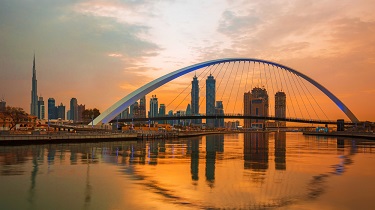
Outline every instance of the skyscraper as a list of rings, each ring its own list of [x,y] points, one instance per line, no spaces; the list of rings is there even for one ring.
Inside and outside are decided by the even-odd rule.
[[[83,113],[85,110],[85,105],[83,104],[79,105],[78,106],[78,110],[77,108],[78,112],[77,110],[78,114],[77,117],[77,121],[82,122],[83,120],[83,116],[82,118]]]
[[[280,91],[275,94],[275,117],[281,118],[285,118],[286,116],[286,95],[284,92]],[[276,124],[279,126],[284,127],[286,126],[286,122],[284,121],[282,122],[276,121]]]
[[[222,116],[224,115],[224,110],[222,101],[216,101],[215,111],[215,115]],[[221,119],[216,119],[215,122],[215,127],[222,128],[224,127],[224,118],[219,118]]]
[[[166,115],[166,108],[165,104],[160,104],[158,116],[163,117]],[[157,122],[160,124],[166,124],[166,121],[164,120],[162,120]]]
[[[44,119],[45,117],[45,107],[43,97],[39,97],[38,104],[38,119]]]
[[[129,107],[125,109],[121,114],[121,119],[128,119],[129,117]]]
[[[199,114],[199,84],[196,76],[194,76],[193,79],[192,83],[191,96],[191,114],[194,115]]]
[[[55,104],[55,99],[53,98],[49,98],[48,101],[48,119],[57,119],[56,109]]]
[[[65,106],[61,103],[57,108],[57,118],[59,118],[63,120],[65,120]]]
[[[267,92],[265,88],[260,88],[256,87],[252,89],[251,94],[250,92],[244,93],[244,115],[259,116],[268,116],[268,108],[269,104],[268,100],[268,96]],[[253,119],[245,119],[244,122],[244,128],[250,128],[252,127],[263,128],[265,120]]]
[[[146,118],[146,96],[144,96],[140,99],[139,108],[139,114],[140,116],[138,117],[145,118]]]
[[[34,53],[33,66],[33,70],[32,83],[31,100],[31,107],[30,114],[34,116],[38,116],[38,104],[37,87],[36,71],[35,64],[35,55]]]
[[[215,102],[216,98],[215,87],[216,81],[212,75],[210,74],[206,80],[206,115],[211,115],[215,114]],[[207,119],[206,121],[207,127],[212,128],[214,127],[214,120],[212,119]]]
[[[150,100],[150,106],[149,117],[157,117],[158,115],[158,98],[156,98],[156,95],[152,95],[151,99]]]
[[[78,119],[78,103],[76,98],[72,98],[70,101],[70,120],[73,120],[75,123]]]

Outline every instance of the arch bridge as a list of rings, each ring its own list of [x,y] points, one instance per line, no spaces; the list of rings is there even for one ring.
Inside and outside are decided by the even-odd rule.
[[[97,125],[103,123],[107,123],[111,121],[127,108],[138,100],[161,86],[174,80],[188,73],[213,66],[223,65],[227,65],[223,73],[229,72],[228,67],[230,65],[234,66],[237,62],[237,65],[242,65],[242,76],[244,72],[246,63],[248,65],[253,64],[253,67],[248,67],[249,69],[245,80],[250,80],[249,71],[253,68],[252,76],[254,76],[254,69],[256,65],[264,68],[263,77],[260,70],[260,81],[264,80],[268,84],[264,78],[275,80],[272,82],[280,83],[288,88],[287,84],[294,80],[295,83],[299,83],[299,79],[303,79],[307,83],[312,85],[326,95],[349,119],[353,123],[359,123],[358,119],[341,100],[321,84],[304,74],[292,68],[275,62],[260,59],[250,58],[224,58],[220,59],[212,60],[199,63],[179,69],[158,78],[144,85],[126,96],[111,106],[89,124],[93,124]],[[289,78],[285,79],[285,72],[290,73],[288,77],[293,77],[292,79]],[[275,72],[282,72],[277,75],[272,76],[272,71],[276,74]],[[233,73],[233,66],[228,75],[229,76]],[[240,66],[235,72],[241,72]],[[285,118],[285,121],[291,120],[293,118]],[[289,92],[298,92],[293,90]],[[280,79],[284,76],[284,80]],[[293,80],[295,76],[297,79]],[[201,118],[207,118],[206,116]]]

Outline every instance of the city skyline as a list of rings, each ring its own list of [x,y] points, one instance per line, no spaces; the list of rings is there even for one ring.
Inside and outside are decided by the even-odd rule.
[[[30,104],[30,66],[34,50],[37,56],[38,82],[38,93],[46,98],[53,97],[67,105],[71,98],[75,97],[103,111],[119,99],[146,83],[171,71],[202,61],[224,57],[255,57],[279,62],[305,73],[325,86],[339,97],[362,120],[375,121],[375,115],[371,106],[375,99],[375,89],[372,82],[372,74],[375,67],[373,46],[374,42],[375,16],[372,11],[374,3],[370,1],[344,2],[302,1],[292,1],[287,4],[277,1],[266,4],[261,1],[244,2],[219,1],[214,3],[205,1],[199,3],[206,7],[199,7],[197,2],[156,2],[150,3],[85,1],[69,2],[44,2],[37,4],[29,2],[0,1],[0,15],[2,22],[0,26],[0,42],[1,72],[0,85],[1,93],[8,105],[21,107],[28,112]],[[163,101],[170,96],[167,94],[158,98]],[[194,16],[190,15],[189,9],[194,10]],[[97,96],[92,98],[92,90]],[[173,83],[165,87],[171,88]],[[16,88],[7,88],[16,85]]]

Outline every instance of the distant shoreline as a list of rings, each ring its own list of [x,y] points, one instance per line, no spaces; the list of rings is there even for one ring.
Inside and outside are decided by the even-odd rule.
[[[375,134],[366,132],[326,132],[328,133],[320,132],[303,132],[304,135],[324,136],[333,137],[342,137],[357,138],[373,140],[375,140]]]

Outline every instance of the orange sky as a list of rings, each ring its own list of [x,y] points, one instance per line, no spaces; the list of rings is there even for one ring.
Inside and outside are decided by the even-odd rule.
[[[0,1],[0,97],[4,98],[8,105],[22,107],[28,112],[30,108],[31,93],[32,59],[35,50],[38,84],[38,95],[43,96],[45,101],[52,96],[57,102],[68,105],[70,98],[75,97],[88,108],[96,107],[103,111],[115,102],[144,84],[171,71],[196,63],[212,59],[228,57],[245,57],[258,58],[277,62],[291,67],[309,76],[323,85],[341,99],[360,120],[375,121],[375,112],[372,105],[375,101],[375,86],[373,81],[375,65],[375,16],[373,12],[375,2],[371,0],[348,1],[317,1],[295,0],[286,2],[281,0],[265,1],[164,1],[160,2],[130,1],[91,1],[57,2],[44,0],[26,1]],[[165,86],[178,93],[176,86]],[[169,97],[158,94],[161,101]]]

